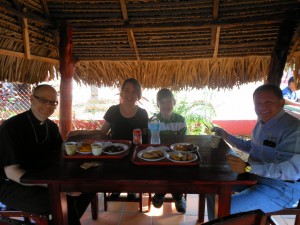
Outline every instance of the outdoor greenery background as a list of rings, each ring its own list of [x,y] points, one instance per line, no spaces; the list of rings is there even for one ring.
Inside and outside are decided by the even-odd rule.
[[[232,89],[228,89],[214,90],[207,88],[197,90],[193,89],[187,89],[174,93],[177,102],[175,106],[175,111],[185,117],[188,125],[189,134],[196,134],[211,133],[204,124],[210,125],[209,121],[214,120],[255,120],[256,116],[254,110],[252,100],[252,94],[255,89],[263,83],[257,82],[248,84],[237,86]],[[103,118],[104,114],[110,106],[119,103],[119,88],[86,86],[80,83],[73,82],[73,103],[72,107],[73,113],[73,121],[81,121],[81,125],[74,122],[74,129],[84,129],[88,122],[94,121],[92,128],[100,126],[100,122]],[[1,106],[1,119],[5,119],[29,108],[29,96],[31,92],[29,87],[29,91],[20,95],[1,96],[0,102]],[[138,102],[139,106],[146,109],[150,117],[154,113],[159,111],[156,105],[156,94],[158,89],[149,90],[144,88],[142,99]],[[53,86],[59,91],[60,80],[54,80],[47,83]],[[59,106],[51,118],[58,121],[59,108]],[[286,86],[289,76],[286,75],[283,77],[282,88]],[[2,87],[0,85],[0,95]]]

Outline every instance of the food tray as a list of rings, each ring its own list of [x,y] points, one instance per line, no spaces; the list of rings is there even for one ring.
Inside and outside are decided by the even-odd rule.
[[[197,155],[197,160],[190,162],[184,162],[186,163],[171,161],[168,159],[166,157],[158,161],[146,161],[138,157],[138,153],[153,145],[139,145],[135,147],[134,152],[132,158],[132,162],[137,165],[146,166],[150,165],[167,166],[197,166],[201,162],[201,158],[199,152],[197,151],[193,153]],[[157,145],[154,145],[154,147],[157,147]],[[169,152],[172,150],[168,151]]]
[[[107,159],[112,158],[114,159],[119,158],[123,158],[128,155],[131,147],[132,142],[127,140],[108,140],[98,141],[98,140],[95,142],[105,142],[120,143],[124,144],[128,146],[128,148],[127,150],[122,152],[119,154],[108,154],[104,152],[102,152],[102,154],[98,156],[94,156],[92,153],[86,154],[86,153],[84,154],[76,152],[76,154],[74,155],[67,155],[65,151],[64,146],[62,147],[64,152],[64,158],[71,159]],[[93,143],[89,139],[87,142],[88,143]],[[82,141],[79,142],[85,142],[84,140]]]

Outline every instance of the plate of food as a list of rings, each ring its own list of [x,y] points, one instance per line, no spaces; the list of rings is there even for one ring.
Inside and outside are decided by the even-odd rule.
[[[198,150],[200,148],[196,145],[191,143],[175,143],[170,146],[170,149],[178,152],[193,152]]]
[[[84,143],[77,143],[78,148],[77,151],[78,153],[83,154],[91,154],[92,152],[92,148],[90,144]]]
[[[166,158],[173,162],[180,163],[187,163],[195,161],[199,158],[198,157],[196,154],[187,152],[181,152],[183,153],[174,151],[173,152],[169,152],[166,156]]]
[[[112,155],[123,153],[125,151],[129,149],[128,145],[120,143],[109,143],[111,144],[107,144],[104,148],[103,152],[107,154]]]
[[[145,149],[139,152],[138,151],[137,157],[143,160],[148,161],[158,161],[164,159],[166,155],[166,153],[165,151],[160,149],[155,149],[156,148],[152,149]]]

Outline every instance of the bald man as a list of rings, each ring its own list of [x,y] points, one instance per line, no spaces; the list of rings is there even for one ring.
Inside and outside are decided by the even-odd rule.
[[[40,214],[51,214],[47,184],[42,184],[38,185],[24,184],[20,182],[20,178],[28,171],[41,169],[47,166],[46,159],[53,156],[59,157],[60,153],[61,145],[63,141],[57,125],[52,121],[48,119],[54,112],[58,104],[57,93],[55,89],[49,85],[39,85],[33,91],[30,97],[31,107],[29,110],[8,119],[0,126],[0,201],[9,208]],[[69,223],[73,225],[81,224],[79,220],[94,195],[95,194],[82,194],[76,198],[77,203],[75,203],[74,197],[68,196]],[[76,204],[80,205],[82,210],[79,213],[75,206]]]

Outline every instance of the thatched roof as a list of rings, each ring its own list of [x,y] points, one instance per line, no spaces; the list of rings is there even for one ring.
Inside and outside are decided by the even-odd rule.
[[[295,57],[300,56],[300,33],[299,22],[300,2],[296,0],[180,0],[69,0],[2,0],[0,4],[0,80],[17,81],[32,83],[44,80],[48,76],[53,77],[59,65],[59,55],[58,50],[60,25],[66,22],[73,30],[74,55],[77,61],[74,78],[89,84],[104,85],[110,86],[117,85],[128,77],[135,77],[142,83],[143,87],[171,87],[175,89],[189,87],[200,88],[207,85],[212,88],[219,87],[229,88],[236,84],[246,83],[266,79],[269,69],[271,58],[274,53],[281,24],[285,21],[293,23],[293,37],[288,50],[288,60],[293,61]]]

